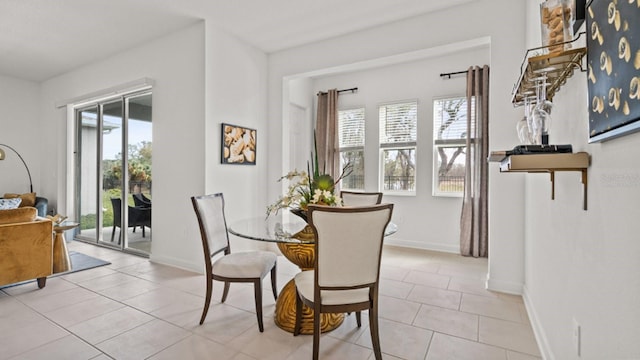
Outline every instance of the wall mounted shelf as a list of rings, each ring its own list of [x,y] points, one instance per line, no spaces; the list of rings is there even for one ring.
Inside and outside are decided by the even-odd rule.
[[[513,155],[503,158],[500,162],[500,172],[515,172],[538,173],[549,173],[552,186],[551,199],[555,200],[555,172],[564,171],[573,171],[581,173],[581,179],[583,186],[583,209],[587,211],[587,191],[588,187],[587,170],[590,160],[589,154],[585,152],[579,152],[577,153],[532,154],[522,155]]]
[[[565,83],[567,79],[573,75],[575,69],[580,69],[580,71],[586,71],[582,65],[582,60],[586,53],[586,47],[577,48],[563,51],[537,55],[533,54],[546,52],[548,47],[539,47],[527,50],[521,68],[520,76],[512,92],[512,105],[517,106],[524,105],[524,98],[531,98],[531,103],[536,104],[536,80],[545,74],[547,83],[546,90],[546,99],[550,101],[560,88]],[[584,32],[582,32],[573,40],[566,43],[573,43],[577,41]]]

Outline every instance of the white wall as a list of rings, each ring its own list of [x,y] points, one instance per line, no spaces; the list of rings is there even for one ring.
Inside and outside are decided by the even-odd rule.
[[[266,203],[261,179],[265,179],[268,157],[265,125],[266,101],[266,55],[203,21],[183,30],[43,83],[42,120],[47,132],[58,136],[47,137],[48,148],[54,149],[53,159],[42,165],[55,181],[49,181],[48,192],[61,202],[66,198],[66,172],[66,117],[64,109],[55,109],[54,104],[65,99],[73,98],[145,77],[154,80],[153,94],[154,194],[152,260],[202,272],[203,262],[199,230],[190,200],[190,196],[218,192],[227,193],[227,220],[263,215],[262,208],[253,205]],[[257,166],[233,166],[220,164],[220,125],[222,121],[258,129]]]
[[[578,71],[567,82],[553,99],[554,106],[550,134],[550,143],[572,144],[574,151],[585,151],[591,153],[591,165],[588,170],[588,211],[582,210],[582,186],[579,173],[561,173],[556,175],[556,199],[551,201],[548,175],[526,175],[526,205],[525,298],[534,329],[547,359],[640,359],[640,306],[640,243],[637,238],[640,231],[638,200],[640,196],[640,132],[606,142],[593,144],[588,144],[588,99],[586,74]],[[539,38],[537,1],[533,1],[528,7],[529,38]],[[581,325],[582,351],[580,358],[575,353],[572,338],[573,318]]]
[[[193,212],[188,196],[204,191],[204,166],[205,162],[204,131],[205,127],[204,104],[204,26],[201,22],[185,29],[135,48],[44,82],[42,86],[42,94],[40,124],[45,135],[46,148],[50,149],[48,158],[41,165],[47,179],[46,184],[47,193],[57,202],[61,213],[67,213],[67,203],[66,183],[74,180],[67,176],[66,110],[56,108],[56,103],[145,77],[153,79],[153,145],[154,197],[152,259],[158,261],[184,267],[200,269],[201,255],[199,238],[191,239],[187,238],[193,226]]]
[[[12,147],[21,155],[29,168],[33,183],[33,189],[38,195],[47,196],[41,189],[40,170],[40,164],[43,158],[42,154],[45,149],[41,146],[41,140],[44,134],[36,130],[38,126],[38,107],[33,105],[39,103],[40,96],[39,85],[34,82],[0,75],[0,144],[4,144]],[[17,155],[9,149],[2,147],[6,154],[6,158],[0,164],[0,198],[5,193],[25,193],[29,191],[29,181],[27,171]]]
[[[439,12],[420,16],[329,40],[275,53],[269,56],[269,139],[269,150],[272,160],[268,173],[268,199],[276,199],[282,190],[276,181],[287,169],[282,161],[282,143],[288,141],[282,122],[283,116],[283,99],[289,100],[288,88],[283,89],[283,79],[289,78],[337,67],[347,67],[353,64],[453,44],[483,37],[490,37],[491,60],[490,111],[491,115],[490,140],[492,149],[505,149],[513,147],[517,140],[514,128],[519,114],[511,105],[510,100],[512,87],[518,76],[524,50],[524,2],[508,0],[480,0]],[[491,288],[512,292],[520,292],[523,284],[523,240],[524,236],[523,211],[523,176],[500,176],[493,170],[490,179],[490,230],[489,284]],[[430,232],[419,223],[406,222],[403,226],[420,228],[424,232]],[[400,207],[395,210],[397,215],[408,212]]]
[[[458,197],[432,197],[433,169],[433,99],[445,96],[464,96],[466,92],[466,79],[464,75],[454,76],[450,79],[440,77],[439,73],[466,70],[469,66],[489,64],[489,49],[488,45],[483,48],[468,50],[407,63],[391,65],[380,68],[344,73],[337,75],[321,77],[315,81],[312,94],[332,88],[340,89],[358,87],[357,93],[343,93],[338,99],[339,109],[365,108],[366,132],[365,159],[365,191],[379,191],[379,132],[378,105],[387,102],[417,99],[418,103],[417,170],[416,196],[401,196],[385,195],[383,201],[395,203],[393,221],[400,226],[398,233],[385,242],[390,244],[459,253],[459,224],[462,199]]]
[[[225,212],[228,224],[240,219],[265,216],[267,200],[264,183],[270,159],[267,145],[270,141],[268,131],[266,94],[267,88],[267,55],[224,32],[207,21],[206,52],[206,65],[205,69],[206,85],[205,103],[206,109],[206,125],[205,132],[199,135],[205,141],[206,171],[205,193],[223,193],[225,200]],[[257,140],[256,165],[221,165],[221,123],[229,123],[257,130]],[[263,246],[256,241],[246,240],[231,236],[233,251],[244,250]]]

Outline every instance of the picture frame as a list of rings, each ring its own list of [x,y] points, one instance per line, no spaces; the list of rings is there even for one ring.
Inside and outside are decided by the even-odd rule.
[[[221,164],[244,165],[256,165],[257,145],[257,130],[241,126],[225,123],[221,123]]]
[[[586,20],[587,42],[588,94],[589,102],[589,143],[604,141],[635,132],[640,130],[640,93],[638,89],[640,85],[640,3],[636,0],[632,1],[591,0],[587,3]]]

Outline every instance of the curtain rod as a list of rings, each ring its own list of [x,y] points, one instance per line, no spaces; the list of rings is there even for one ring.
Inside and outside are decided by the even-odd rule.
[[[338,90],[337,92],[339,93],[344,92],[349,92],[355,93],[358,89],[358,87],[354,87],[354,88]],[[318,94],[325,94],[328,92],[319,91]]]
[[[452,75],[465,74],[469,71],[465,70],[465,71],[461,71],[445,73],[441,73],[440,76],[441,77],[448,77],[450,80]]]

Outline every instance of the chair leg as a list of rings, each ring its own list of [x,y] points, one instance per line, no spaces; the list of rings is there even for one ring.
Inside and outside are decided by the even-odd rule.
[[[376,360],[382,360],[381,349],[379,336],[378,315],[377,302],[375,299],[372,306],[369,310],[369,320],[370,334],[372,342],[373,349]]]
[[[257,319],[258,321],[259,331],[262,332],[264,331],[263,321],[262,308],[262,298],[261,279],[257,279],[254,283],[255,302]]]
[[[145,227],[144,225],[140,227],[142,227],[142,237],[145,238]]]
[[[112,229],[111,242],[115,241],[114,240],[114,238],[116,226],[114,225]]]
[[[320,307],[317,302],[314,302],[314,317],[313,348],[313,360],[319,360],[319,341],[321,329],[320,328]],[[314,300],[319,300],[318,298]]]
[[[301,324],[302,314],[303,310],[302,301],[298,292],[296,287],[296,315],[295,320],[294,331],[293,332],[294,336],[298,336],[300,334]]]
[[[221,301],[223,303],[225,302],[229,291],[230,283],[230,282],[225,281],[224,286],[223,293]]]
[[[207,315],[211,300],[212,294],[212,289],[213,287],[212,280],[209,275],[208,277],[207,275],[207,280],[206,295],[205,302],[202,315],[201,316],[200,323],[198,324],[202,325]]]
[[[277,301],[277,286],[276,282],[277,276],[277,262],[272,269],[271,272],[271,285],[275,301],[276,299]]]
[[[358,328],[359,327],[361,327],[361,311],[357,311],[356,314],[356,318]]]

